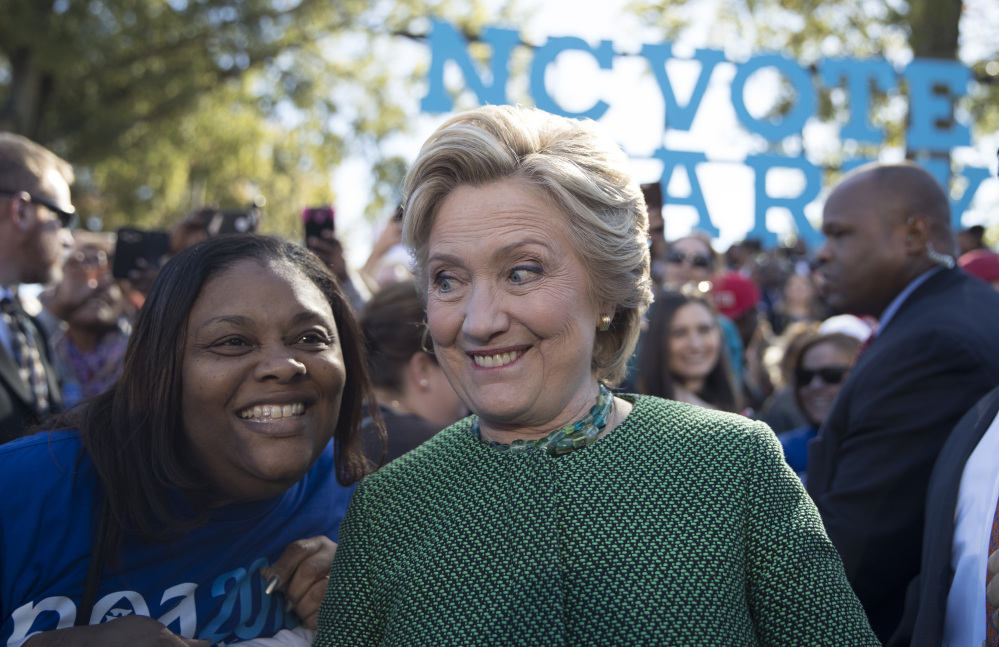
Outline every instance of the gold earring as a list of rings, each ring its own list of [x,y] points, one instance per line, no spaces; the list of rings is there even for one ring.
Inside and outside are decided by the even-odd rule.
[[[600,318],[598,329],[600,331],[606,331],[610,328],[612,320],[612,316],[604,314]]]

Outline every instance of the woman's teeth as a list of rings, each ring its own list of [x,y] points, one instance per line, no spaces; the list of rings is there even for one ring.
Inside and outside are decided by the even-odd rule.
[[[473,355],[473,360],[478,367],[491,368],[503,366],[511,363],[520,357],[523,353],[523,351],[510,352],[487,356],[479,355]]]
[[[303,414],[305,410],[305,406],[302,402],[288,405],[258,405],[245,410],[240,413],[240,417],[244,419],[265,420],[285,418]]]

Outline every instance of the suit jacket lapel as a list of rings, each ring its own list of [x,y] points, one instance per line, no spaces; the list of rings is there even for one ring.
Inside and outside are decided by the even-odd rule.
[[[51,349],[47,336],[43,328],[37,320],[24,312],[22,307],[21,314],[25,317],[38,346],[41,363],[44,370],[49,392],[49,409],[54,412],[60,410],[62,406],[61,387],[56,370],[53,363]],[[0,343],[0,382],[6,383],[9,389],[30,408],[34,407],[34,396],[28,384],[21,378],[19,368],[13,356]],[[15,301],[19,309],[21,302]]]

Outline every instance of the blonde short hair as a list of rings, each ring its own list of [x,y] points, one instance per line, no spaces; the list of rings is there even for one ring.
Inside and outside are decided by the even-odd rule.
[[[403,239],[414,255],[418,289],[425,301],[428,282],[426,271],[429,239],[438,210],[447,197],[459,186],[479,186],[506,179],[516,179],[539,191],[567,219],[570,240],[587,273],[592,297],[596,303],[615,303],[615,311],[610,330],[597,332],[591,364],[599,380],[612,386],[625,376],[627,362],[637,342],[642,316],[652,299],[651,290],[647,208],[639,185],[628,171],[625,153],[591,121],[559,117],[537,109],[508,106],[487,106],[458,115],[445,123],[427,140],[405,179]]]

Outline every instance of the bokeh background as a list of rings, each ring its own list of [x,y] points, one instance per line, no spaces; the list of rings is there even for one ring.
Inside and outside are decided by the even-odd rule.
[[[959,60],[970,68],[974,79],[956,110],[957,119],[971,127],[973,145],[952,151],[952,164],[991,168],[993,177],[981,185],[962,225],[986,224],[988,243],[999,242],[999,179],[994,179],[999,138],[999,4],[993,0],[693,0],[662,3],[633,0],[412,1],[316,0],[0,0],[0,129],[23,133],[71,160],[79,173],[73,194],[87,228],[110,231],[124,225],[165,230],[202,204],[232,209],[264,203],[263,231],[301,238],[300,209],[327,202],[336,205],[338,233],[354,261],[363,260],[378,229],[398,202],[401,179],[425,136],[449,115],[421,113],[431,55],[427,39],[432,17],[458,26],[469,40],[472,54],[487,64],[491,51],[476,40],[486,25],[518,30],[522,41],[511,60],[510,98],[530,105],[527,75],[532,49],[558,36],[578,36],[592,43],[610,39],[619,57],[612,71],[600,70],[584,55],[563,54],[548,70],[547,88],[565,107],[586,106],[601,98],[613,106],[601,121],[628,152],[640,181],[658,180],[663,166],[650,155],[661,146],[705,152],[711,162],[699,177],[715,223],[721,231],[718,249],[741,238],[752,227],[753,175],[741,162],[752,153],[802,154],[827,170],[826,182],[833,181],[844,158],[904,159],[907,100],[904,89],[875,95],[871,119],[888,133],[884,145],[865,147],[838,137],[848,99],[839,89],[821,90],[818,112],[800,135],[772,145],[738,126],[726,95],[736,64],[719,65],[690,133],[665,130],[663,101],[649,67],[638,54],[643,43],[673,42],[675,56],[690,57],[696,48],[721,48],[729,61],[740,62],[759,52],[779,51],[807,67],[826,57],[885,58],[900,69],[916,56]],[[784,87],[765,76],[751,93],[754,112],[777,115],[789,105]],[[667,237],[682,235],[697,222],[692,209],[678,206],[666,208]],[[457,111],[478,105],[457,74],[447,76]],[[680,62],[671,71],[680,90],[697,75]],[[778,212],[769,225],[785,237],[794,230]],[[684,193],[682,173],[671,190]],[[964,189],[959,181],[949,188],[958,196]],[[807,215],[817,223],[817,203]]]

